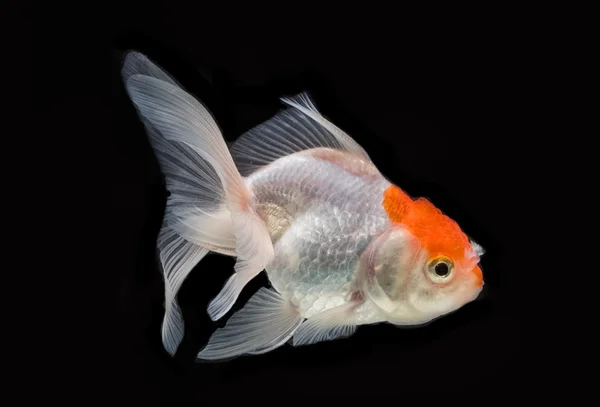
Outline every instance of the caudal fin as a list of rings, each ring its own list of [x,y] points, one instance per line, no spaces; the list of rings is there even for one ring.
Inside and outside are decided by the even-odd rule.
[[[133,51],[127,57],[123,70],[123,77],[127,91],[145,126],[166,179],[167,188],[171,193],[167,205],[164,225],[188,243],[210,250],[237,257],[234,274],[222,291],[210,304],[209,313],[213,319],[218,319],[231,308],[246,283],[263,270],[273,256],[273,248],[266,226],[253,209],[253,196],[236,167],[218,126],[206,108],[165,73],[144,56]],[[179,250],[179,256],[184,257],[187,251]],[[176,292],[169,294],[174,298]]]

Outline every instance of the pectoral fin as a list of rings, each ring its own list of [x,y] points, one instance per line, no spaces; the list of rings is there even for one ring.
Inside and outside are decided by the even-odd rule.
[[[354,310],[358,304],[354,301],[325,311],[310,318],[301,325],[296,331],[293,337],[293,346],[299,346],[306,345],[348,337],[354,334],[357,328],[354,319]]]

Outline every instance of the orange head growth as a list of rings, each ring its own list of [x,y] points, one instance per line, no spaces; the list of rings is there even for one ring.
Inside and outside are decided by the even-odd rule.
[[[430,202],[423,198],[413,200],[396,186],[392,185],[384,191],[383,206],[392,224],[401,224],[407,228],[409,232],[419,240],[423,248],[427,250],[431,259],[441,256],[447,256],[456,263],[462,263],[465,259],[465,250],[471,247],[469,239],[462,231],[456,222],[445,215]],[[473,272],[481,277],[481,270],[476,266]]]

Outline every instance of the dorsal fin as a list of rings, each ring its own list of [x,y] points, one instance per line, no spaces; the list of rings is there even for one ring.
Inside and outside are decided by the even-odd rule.
[[[370,162],[370,158],[361,146],[357,143],[347,134],[324,117],[317,109],[311,97],[306,91],[295,96],[281,99],[288,107],[280,111],[270,119],[249,130],[241,136],[231,146],[230,150],[238,169],[242,175],[246,176],[263,166],[267,165],[280,158],[297,152],[313,148],[326,147],[355,153]]]

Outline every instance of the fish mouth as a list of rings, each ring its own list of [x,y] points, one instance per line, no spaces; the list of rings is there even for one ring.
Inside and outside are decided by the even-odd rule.
[[[481,286],[479,293],[475,299],[475,301],[480,301],[488,299],[490,296],[490,292],[489,285],[485,284]]]

